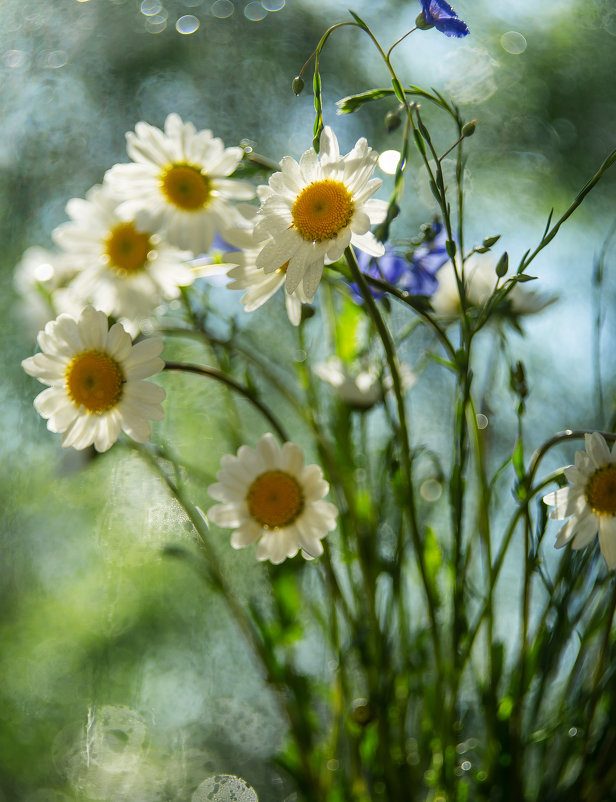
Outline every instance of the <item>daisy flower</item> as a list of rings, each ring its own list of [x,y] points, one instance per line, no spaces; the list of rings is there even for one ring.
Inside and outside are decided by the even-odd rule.
[[[252,186],[246,182],[228,178],[242,160],[243,150],[239,147],[225,148],[221,139],[213,137],[210,130],[197,131],[193,123],[184,123],[177,114],[169,114],[163,131],[144,122],[136,123],[135,132],[127,132],[127,151],[134,163],[115,165],[105,176],[106,183],[121,202],[119,208],[120,215],[130,220],[136,220],[138,228],[158,231],[172,244],[183,249],[189,249],[196,255],[208,252],[217,232],[223,235],[235,224],[236,212],[230,201],[251,199],[255,194]]]
[[[152,313],[162,300],[170,300],[179,296],[179,287],[191,284],[196,274],[187,262],[192,256],[191,252],[181,250],[164,242],[159,235],[137,228],[135,221],[122,219],[117,213],[117,202],[105,186],[95,186],[87,192],[86,199],[72,198],[65,207],[71,221],[58,226],[52,233],[53,239],[63,250],[78,272],[71,285],[72,293],[81,299],[82,304],[89,302],[106,314],[135,323]]]
[[[63,433],[62,445],[80,450],[92,445],[100,452],[107,451],[117,439],[122,430],[139,443],[149,441],[151,430],[150,419],[159,420],[163,417],[162,403],[166,392],[159,386],[141,380],[160,371],[165,364],[159,357],[163,344],[159,338],[150,338],[133,345],[130,336],[119,322],[109,328],[106,314],[87,306],[78,320],[65,313],[48,323],[37,337],[42,352],[23,360],[24,371],[50,386],[36,397],[34,405],[38,413],[48,421],[47,428],[53,432]]]
[[[370,148],[363,137],[347,155],[341,157],[336,137],[328,126],[321,133],[319,155],[312,149],[305,152],[298,163],[292,157],[283,157],[281,171],[272,175],[267,186],[260,187],[258,192],[261,203],[255,233],[263,239],[270,238],[259,254],[255,265],[269,274],[286,265],[286,289],[292,294],[302,281],[306,298],[311,301],[319,284],[324,266],[339,259],[349,243],[373,256],[383,256],[384,248],[370,232],[370,226],[384,221],[388,203],[370,198],[381,185],[381,179],[371,178],[379,155]]]
[[[323,499],[329,488],[318,465],[304,466],[304,454],[300,446],[288,441],[280,448],[272,434],[268,433],[261,437],[254,449],[242,445],[235,456],[226,454],[221,461],[221,470],[217,473],[218,482],[207,489],[211,497],[221,502],[210,509],[209,516],[216,525],[234,528],[230,544],[235,548],[242,548],[257,542],[256,558],[278,564],[296,555],[300,548],[305,558],[319,557],[323,551],[321,539],[336,526],[337,508]]]
[[[610,450],[602,434],[595,432],[585,435],[585,451],[576,451],[574,465],[563,468],[564,474],[570,484],[543,497],[544,504],[555,507],[549,516],[558,520],[569,519],[557,534],[556,547],[561,548],[571,541],[573,549],[580,549],[589,544],[597,533],[601,552],[610,570],[616,568],[616,442]]]

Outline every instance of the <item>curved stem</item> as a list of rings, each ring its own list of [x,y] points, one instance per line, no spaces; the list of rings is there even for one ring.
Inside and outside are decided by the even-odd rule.
[[[187,372],[196,374],[207,378],[211,378],[226,385],[245,398],[271,423],[282,442],[287,442],[289,439],[284,430],[273,414],[253,393],[250,389],[242,385],[221,371],[211,367],[197,365],[177,362],[168,361],[164,364],[166,370]]]

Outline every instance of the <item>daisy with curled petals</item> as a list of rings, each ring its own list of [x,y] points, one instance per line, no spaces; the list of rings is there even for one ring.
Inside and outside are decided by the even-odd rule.
[[[595,432],[585,435],[585,451],[576,451],[574,465],[563,469],[569,485],[543,497],[544,504],[556,507],[549,516],[558,520],[569,519],[557,534],[556,547],[560,548],[570,542],[573,549],[580,549],[589,544],[597,533],[601,552],[610,570],[616,568],[616,442],[610,450],[602,434]]]
[[[213,136],[210,130],[197,131],[193,123],[184,123],[177,114],[169,114],[163,131],[144,122],[136,123],[135,132],[127,132],[127,151],[134,163],[114,165],[104,178],[114,195],[120,200],[119,214],[126,219],[136,220],[138,228],[158,231],[172,244],[180,248],[190,250],[196,255],[208,252],[216,233],[224,234],[235,224],[236,212],[230,201],[251,199],[255,194],[252,186],[246,182],[229,178],[242,159],[243,151],[240,147],[225,148],[221,139]]]
[[[179,287],[191,284],[196,274],[187,262],[192,256],[191,251],[183,251],[166,243],[160,236],[149,231],[138,229],[134,221],[121,219],[117,212],[117,202],[105,186],[95,186],[89,190],[85,199],[73,198],[67,204],[66,211],[71,220],[57,227],[52,233],[53,240],[63,249],[65,256],[78,272],[71,284],[72,294],[82,300],[82,305],[89,302],[109,315],[131,322],[147,317],[162,300],[170,300],[179,296]]]
[[[318,465],[304,466],[304,454],[300,446],[288,441],[280,448],[272,434],[268,433],[261,437],[254,449],[242,445],[235,456],[226,454],[221,461],[221,470],[217,473],[218,482],[207,489],[211,497],[221,502],[209,510],[209,518],[219,526],[234,528],[230,544],[235,548],[241,548],[257,542],[256,558],[278,564],[296,555],[300,548],[305,558],[319,557],[323,551],[321,539],[336,526],[337,508],[323,499],[329,488]]]
[[[330,264],[341,257],[346,247],[351,244],[373,256],[383,256],[384,248],[370,232],[370,226],[384,221],[388,203],[370,197],[381,185],[381,179],[371,178],[379,155],[370,148],[363,137],[347,155],[341,157],[336,137],[328,126],[321,133],[319,155],[312,149],[305,152],[298,163],[292,157],[283,157],[281,170],[270,177],[268,186],[259,187],[258,193],[261,203],[255,233],[263,239],[271,238],[259,254],[255,265],[269,274],[286,265],[286,289],[292,294],[301,282],[308,301],[312,300],[321,278],[324,264]]]
[[[36,397],[34,405],[39,414],[48,421],[47,428],[53,432],[63,433],[62,445],[80,450],[92,445],[100,452],[107,451],[117,439],[122,430],[139,443],[149,441],[151,431],[150,420],[160,420],[163,416],[161,404],[166,392],[157,385],[141,380],[160,371],[165,364],[159,357],[163,344],[159,338],[148,338],[133,346],[130,336],[119,322],[108,328],[107,315],[87,306],[78,320],[64,313],[48,323],[37,337],[41,352],[22,361],[24,371],[50,386]]]

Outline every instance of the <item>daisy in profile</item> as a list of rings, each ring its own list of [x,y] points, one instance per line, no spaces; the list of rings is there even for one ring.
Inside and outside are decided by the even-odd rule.
[[[602,434],[595,432],[585,435],[585,451],[576,451],[575,464],[562,469],[570,485],[543,496],[544,503],[554,507],[549,517],[559,520],[570,518],[557,534],[556,547],[560,548],[571,542],[573,549],[581,549],[592,541],[597,533],[601,552],[610,570],[616,568],[616,442],[610,450]]]
[[[193,123],[184,123],[177,114],[169,114],[163,131],[144,122],[138,122],[134,132],[127,132],[127,151],[133,163],[116,165],[105,175],[105,181],[120,203],[119,214],[126,219],[135,220],[139,229],[158,231],[173,245],[199,255],[209,250],[216,233],[224,234],[235,224],[236,212],[230,201],[251,199],[255,194],[252,186],[246,182],[229,178],[242,159],[243,151],[240,147],[225,148],[221,139],[213,136],[210,130],[197,131]]]
[[[323,499],[329,488],[318,465],[304,466],[304,454],[300,446],[288,441],[280,448],[272,434],[268,433],[261,437],[254,449],[242,445],[235,456],[226,454],[221,461],[221,470],[217,473],[218,482],[207,489],[211,497],[221,502],[209,510],[209,518],[218,526],[234,528],[230,544],[235,548],[241,548],[257,542],[256,558],[278,564],[295,555],[301,548],[304,558],[319,557],[323,551],[321,539],[336,526],[337,508]]]
[[[255,265],[270,274],[286,264],[286,289],[292,294],[302,282],[306,298],[311,302],[320,281],[324,265],[332,263],[341,257],[346,247],[351,244],[373,256],[383,256],[384,248],[370,232],[370,227],[383,221],[386,215],[387,202],[370,198],[381,185],[381,179],[371,178],[379,155],[370,148],[363,137],[347,155],[341,157],[336,137],[328,126],[321,133],[319,155],[312,149],[305,152],[298,163],[292,157],[283,157],[280,171],[270,177],[268,186],[259,187],[261,204],[256,225],[256,234],[264,240],[270,238],[259,254]]]
[[[179,287],[189,285],[195,278],[195,272],[188,263],[193,254],[167,244],[159,235],[137,228],[135,221],[124,220],[117,214],[117,202],[105,186],[95,186],[88,191],[85,199],[73,198],[67,204],[66,211],[71,220],[57,227],[51,236],[78,273],[71,283],[72,294],[81,300],[81,306],[88,302],[107,314],[131,323],[138,322],[152,313],[162,300],[170,300],[179,296]]]
[[[78,320],[64,313],[48,323],[37,337],[41,352],[24,360],[22,364],[24,371],[50,386],[36,397],[34,405],[38,413],[48,421],[47,428],[53,432],[63,433],[62,445],[80,450],[92,445],[100,452],[107,451],[117,439],[122,430],[139,443],[149,441],[151,431],[150,420],[160,420],[163,416],[161,404],[166,392],[157,385],[141,380],[160,371],[165,364],[159,357],[163,344],[159,338],[150,338],[133,345],[130,336],[119,322],[108,328],[107,315],[91,307],[86,307]]]

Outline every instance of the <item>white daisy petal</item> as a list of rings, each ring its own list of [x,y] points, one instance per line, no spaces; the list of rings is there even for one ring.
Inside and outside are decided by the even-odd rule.
[[[610,462],[611,456],[605,440],[598,432],[585,435],[585,442],[586,450],[595,467],[598,468],[602,467]]]
[[[328,489],[327,483],[323,481],[321,469],[315,465],[304,467],[304,453],[298,445],[288,442],[280,448],[271,433],[262,436],[254,449],[242,445],[235,456],[229,454],[222,458],[217,482],[208,488],[209,495],[221,503],[213,506],[209,513],[210,519],[218,525],[233,528],[231,544],[235,549],[257,542],[255,553],[257,560],[268,560],[276,565],[296,555],[300,548],[306,558],[314,558],[322,553],[321,539],[335,527],[338,512],[334,505],[322,500]]]
[[[599,541],[601,552],[609,569],[612,570],[616,567],[616,516],[604,517],[600,520],[599,527]]]

